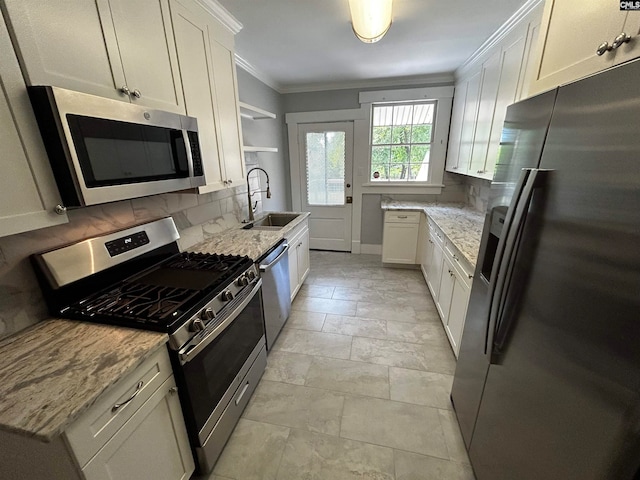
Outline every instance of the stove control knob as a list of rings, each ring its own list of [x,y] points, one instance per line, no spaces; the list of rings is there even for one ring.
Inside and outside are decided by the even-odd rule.
[[[221,295],[221,299],[224,301],[229,301],[233,300],[234,297],[232,292],[228,291],[224,291]]]
[[[251,282],[253,280],[256,278],[256,274],[255,272],[251,270],[252,271],[247,272],[247,276]]]
[[[247,277],[246,275],[242,275],[242,276],[238,278],[236,282],[237,286],[241,287],[249,285],[250,281]]]
[[[193,321],[190,326],[190,330],[194,332],[199,332],[204,330],[205,329],[205,325],[202,319],[196,318],[198,319],[193,320]]]
[[[201,312],[200,317],[202,320],[207,321],[211,320],[215,317],[215,313],[212,308],[206,308]]]

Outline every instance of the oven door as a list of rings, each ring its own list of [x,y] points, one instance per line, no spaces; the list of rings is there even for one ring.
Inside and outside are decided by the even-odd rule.
[[[174,368],[180,388],[180,395],[192,438],[197,434],[197,442],[202,446],[233,396],[253,362],[265,345],[264,323],[262,310],[261,283],[259,278],[252,288],[245,290],[246,294],[235,299],[226,318],[213,326],[210,332],[208,328],[198,336],[199,342],[187,344],[178,354],[180,365]]]

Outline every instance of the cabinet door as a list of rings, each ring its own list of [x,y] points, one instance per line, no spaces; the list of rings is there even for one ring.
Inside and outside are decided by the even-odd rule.
[[[389,263],[415,264],[419,226],[419,224],[389,223],[384,223],[382,262]]]
[[[82,470],[88,480],[118,480],[129,479],[188,480],[195,469],[178,396],[175,392],[175,382],[172,375],[93,458]]]
[[[434,242],[430,237],[429,232],[428,225],[425,229],[425,237],[422,257],[421,260],[421,269],[426,282],[428,283],[428,277],[430,270],[430,263],[433,257]]]
[[[301,236],[299,241],[296,246],[297,261],[298,281],[299,285],[302,285],[310,269],[309,244],[309,231],[306,227]]]
[[[455,281],[455,274],[453,266],[447,256],[444,257],[438,299],[436,303],[437,308],[444,326],[446,327],[450,310]]]
[[[68,222],[66,214],[56,215],[53,207],[60,202],[59,196],[51,170],[26,91],[24,81],[2,16],[0,16],[0,83],[3,87],[0,91],[0,145],[2,145],[0,185],[0,236],[4,236]]]
[[[640,12],[630,11],[627,15],[626,21],[622,31],[620,33],[625,33],[633,38],[631,41],[620,46],[615,53],[615,63],[618,64],[631,60],[640,56],[640,37]]]
[[[528,98],[532,89],[532,85],[536,68],[537,53],[539,46],[539,37],[541,29],[542,15],[543,4],[540,4],[536,10],[532,14],[531,19],[528,25],[525,49],[523,53],[522,66],[522,70],[516,96],[516,101],[523,99]]]
[[[443,265],[443,248],[436,240],[433,234],[429,236],[433,247],[432,250],[432,256],[429,263],[427,280],[427,284],[431,292],[434,302],[438,302]]]
[[[140,99],[132,94],[131,101],[135,103],[172,112],[185,113],[183,96],[170,17],[168,0],[109,0],[109,5],[127,85],[130,90],[140,92]]]
[[[216,122],[215,109],[216,105],[213,72],[214,68],[210,48],[210,33],[205,11],[197,14],[187,9],[176,1],[171,1],[173,27],[181,74],[187,115],[198,118],[199,140],[202,152],[203,165],[207,184],[200,189],[200,194],[221,189],[225,187],[222,181],[222,159],[219,153],[216,131]]]
[[[467,173],[469,170],[474,141],[475,129],[477,117],[481,83],[482,71],[478,69],[468,80],[467,92],[464,111],[459,152],[458,167],[457,173]]]
[[[468,81],[462,81],[455,85],[455,91],[452,109],[449,142],[446,160],[446,170],[455,173],[459,173],[459,156],[464,114],[468,88]]]
[[[502,49],[500,65],[498,67],[500,74],[499,84],[497,92],[497,96],[489,140],[486,161],[483,169],[486,173],[482,175],[489,179],[493,178],[494,169],[499,152],[501,136],[507,107],[514,103],[521,73],[524,49],[527,37],[527,29],[525,31],[510,37]]]
[[[495,52],[482,64],[482,78],[475,132],[474,136],[469,173],[474,176],[483,176],[486,172],[485,167],[489,142],[496,106],[496,102],[500,80],[502,52],[498,47]]]
[[[107,0],[88,1],[80,0],[68,0],[61,2],[50,2],[39,0],[4,0],[4,5],[9,17],[8,22],[17,42],[18,53],[27,83],[31,85],[51,85],[109,98],[129,101],[129,97],[120,92],[119,88],[125,84],[125,80]],[[132,15],[137,19],[143,15]]]
[[[603,0],[584,2],[577,0],[547,0],[544,11],[537,65],[537,70],[534,80],[533,91],[539,92],[602,70],[614,64],[615,52],[608,52],[601,56],[596,55],[599,45],[607,41],[610,45],[615,37],[623,30],[627,13],[619,10],[619,0]]]
[[[245,180],[245,169],[242,151],[242,138],[240,121],[234,53],[221,44],[214,40],[211,44],[213,61],[218,114],[218,140],[221,146],[221,151],[225,168],[224,178],[230,186],[242,185]]]
[[[458,356],[462,336],[463,332],[470,291],[469,287],[455,273],[452,277],[454,282],[451,297],[451,301],[446,326],[445,328],[456,357]]]
[[[289,267],[289,277],[290,283],[291,301],[293,301],[298,291],[299,287],[298,261],[297,248],[295,248],[296,243],[292,243],[298,238],[294,238],[289,242],[290,248],[288,253]]]

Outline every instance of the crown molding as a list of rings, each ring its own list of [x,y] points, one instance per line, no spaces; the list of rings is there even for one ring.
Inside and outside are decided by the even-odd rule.
[[[235,35],[244,27],[231,13],[215,0],[194,0],[219,21],[229,30]]]
[[[360,80],[299,85],[284,86],[278,90],[280,93],[285,94],[348,89],[365,88],[406,86],[419,85],[444,84],[453,84],[455,79],[453,73],[446,73],[444,74],[435,74],[419,76],[393,78],[370,80]]]
[[[525,18],[534,10],[543,3],[544,0],[529,0],[521,7],[503,24],[455,71],[456,78],[463,76],[464,71],[468,69],[491,48],[499,42]]]
[[[281,90],[281,86],[274,79],[269,76],[258,70],[251,64],[243,58],[236,53],[235,55],[236,66],[241,68],[254,77],[274,90],[279,93],[283,93]]]

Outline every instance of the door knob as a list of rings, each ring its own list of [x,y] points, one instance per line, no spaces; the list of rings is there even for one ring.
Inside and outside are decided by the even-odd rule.
[[[615,50],[616,49],[623,45],[625,43],[627,43],[633,38],[624,32],[623,32],[615,38],[611,46],[611,49]]]
[[[124,85],[118,90],[123,94],[129,96],[131,93],[129,87],[125,85]]]
[[[596,51],[596,53],[598,56],[602,56],[603,55],[607,52],[612,50],[612,47],[607,43],[609,42],[603,42],[598,48]]]
[[[140,91],[137,89],[136,89],[131,92],[131,93],[134,97],[139,99],[142,96]]]
[[[346,185],[346,188],[350,188],[351,186],[350,182],[349,184],[348,182]]]

